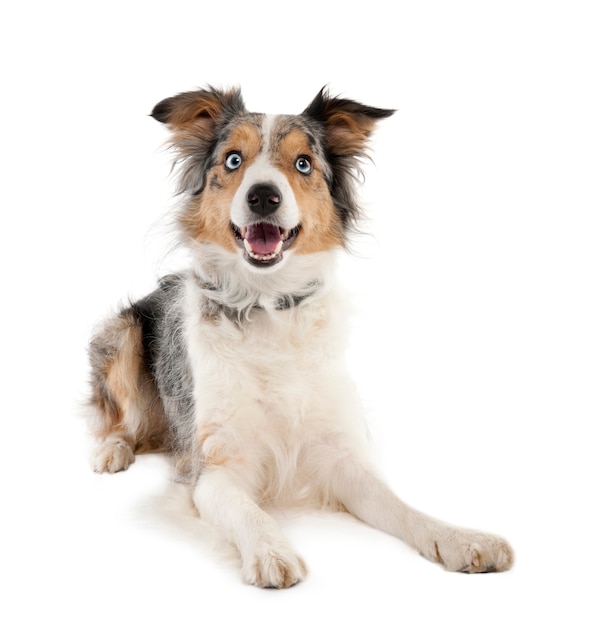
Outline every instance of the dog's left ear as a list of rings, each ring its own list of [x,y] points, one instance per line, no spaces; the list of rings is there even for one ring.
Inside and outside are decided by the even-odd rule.
[[[319,122],[324,126],[325,144],[330,156],[362,156],[365,151],[368,140],[377,122],[381,119],[391,116],[396,110],[372,107],[347,99],[338,98],[329,96],[324,87],[304,111],[303,115]]]
[[[321,125],[323,132],[326,155],[330,164],[330,192],[345,232],[353,230],[362,213],[357,196],[356,176],[360,171],[359,160],[366,155],[368,140],[378,121],[394,114],[394,110],[371,107],[351,100],[332,97],[323,88],[303,113],[303,116]]]

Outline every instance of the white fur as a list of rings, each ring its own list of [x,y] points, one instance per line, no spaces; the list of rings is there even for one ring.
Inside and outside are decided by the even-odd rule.
[[[201,292],[193,286],[187,289],[187,339],[195,381],[195,401],[199,409],[198,431],[216,431],[205,442],[201,454],[206,460],[209,455],[230,459],[219,465],[205,466],[194,492],[194,501],[202,517],[219,528],[242,554],[244,580],[261,586],[286,587],[304,578],[306,567],[282,536],[278,526],[263,509],[264,505],[283,506],[307,504],[342,506],[366,522],[406,541],[428,558],[454,570],[480,571],[509,568],[512,560],[511,550],[502,539],[449,526],[415,511],[400,501],[375,474],[369,460],[366,432],[355,388],[344,366],[342,314],[348,307],[332,285],[291,310],[258,312],[242,328],[223,316],[216,325],[199,318]]]
[[[231,219],[237,226],[242,227],[252,222],[252,216],[246,202],[248,191],[252,185],[258,182],[271,183],[278,188],[282,196],[281,208],[274,215],[274,220],[284,228],[289,229],[295,228],[299,223],[300,219],[299,210],[295,196],[287,178],[283,173],[271,164],[267,152],[262,152],[246,170],[243,179],[231,205]]]
[[[128,469],[129,465],[133,463],[135,459],[133,451],[129,443],[122,437],[115,434],[111,434],[96,448],[93,458],[93,470],[99,473],[107,472],[112,473],[119,471]]]
[[[293,191],[285,174],[271,163],[269,140],[275,116],[267,114],[264,118],[262,133],[263,145],[260,153],[253,162],[245,171],[243,179],[235,195],[231,205],[231,219],[239,228],[252,223],[252,215],[246,201],[249,189],[256,183],[272,183],[281,191],[282,201],[280,209],[274,214],[273,221],[282,227],[289,230],[298,226],[301,218],[299,208]]]
[[[304,578],[306,566],[287,543],[273,519],[263,509],[266,505],[287,506],[301,503],[342,507],[368,523],[404,540],[428,558],[453,570],[482,571],[507,569],[512,564],[512,551],[502,538],[454,528],[415,511],[400,501],[372,469],[360,401],[344,364],[344,321],[348,307],[334,282],[335,251],[304,255],[288,251],[275,267],[258,269],[245,262],[241,251],[231,253],[211,244],[192,242],[196,272],[217,288],[208,292],[188,281],[186,296],[186,338],[195,386],[193,395],[198,412],[197,438],[202,440],[201,455],[204,465],[194,491],[194,501],[203,518],[218,527],[242,554],[244,580],[262,586],[287,587]],[[268,117],[263,129],[263,152],[246,172],[232,204],[232,220],[240,226],[252,219],[244,202],[249,188],[256,182],[274,182],[283,193],[282,207],[273,218],[285,228],[293,228],[302,219],[287,177],[270,163],[266,142],[274,118]],[[222,315],[214,322],[200,317],[204,297],[244,311],[253,307],[242,325]],[[283,294],[304,295],[314,283],[318,291],[294,307],[276,312],[273,303]]]

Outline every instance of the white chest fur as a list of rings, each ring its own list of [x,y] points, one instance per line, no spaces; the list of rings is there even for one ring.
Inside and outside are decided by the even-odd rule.
[[[187,329],[190,358],[195,383],[196,435],[204,466],[231,466],[252,491],[274,500],[280,492],[283,498],[298,499],[309,475],[315,471],[310,462],[318,445],[334,445],[343,439],[357,447],[365,440],[365,429],[359,418],[358,401],[344,364],[340,298],[334,293],[311,298],[295,307],[280,311],[253,310],[249,319],[239,323],[223,315],[213,319],[194,313]]]

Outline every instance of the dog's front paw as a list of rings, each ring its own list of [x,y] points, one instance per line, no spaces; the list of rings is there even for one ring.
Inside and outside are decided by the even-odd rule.
[[[268,545],[257,550],[250,556],[244,559],[242,573],[245,582],[264,588],[288,588],[303,580],[308,572],[304,561],[287,546]]]
[[[440,563],[448,570],[457,572],[476,573],[501,572],[510,569],[514,560],[513,552],[509,544],[503,539],[494,535],[470,531],[458,531],[446,533],[444,537],[436,539],[424,555],[431,560]]]
[[[122,470],[126,470],[135,459],[134,453],[130,445],[126,441],[119,439],[108,439],[100,444],[96,450],[93,461],[93,468],[95,472],[101,473],[105,472],[114,473]]]

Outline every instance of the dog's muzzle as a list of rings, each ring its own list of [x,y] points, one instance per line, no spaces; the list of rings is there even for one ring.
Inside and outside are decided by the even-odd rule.
[[[232,223],[232,228],[237,241],[241,244],[244,250],[244,256],[249,263],[257,267],[270,267],[282,260],[284,251],[294,242],[301,229],[299,225],[294,228],[286,228],[281,226],[281,219],[277,212],[281,207],[283,199],[280,189],[271,182],[252,184],[246,195],[246,202],[251,216],[250,223],[244,226],[239,226]]]

